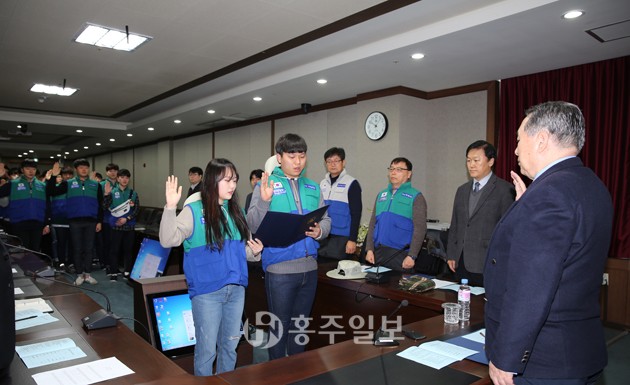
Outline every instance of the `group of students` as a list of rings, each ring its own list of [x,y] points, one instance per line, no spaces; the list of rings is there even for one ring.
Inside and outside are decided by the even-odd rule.
[[[107,178],[99,181],[95,173],[90,174],[90,163],[85,159],[74,160],[73,167],[62,167],[56,162],[40,181],[36,176],[38,163],[31,159],[25,159],[21,165],[21,175],[0,186],[0,198],[4,198],[4,214],[11,233],[20,238],[24,247],[36,251],[40,251],[43,235],[51,234],[53,258],[56,264],[71,266],[77,274],[74,284],[80,285],[85,282],[96,285],[97,281],[91,274],[95,247],[100,263],[106,266],[110,280],[115,281],[118,276],[119,255],[124,255],[124,274],[128,276],[132,266],[132,251],[135,238],[133,229],[139,208],[138,194],[129,187],[130,172],[111,163],[106,168]],[[5,174],[5,167],[0,163],[0,178]]]

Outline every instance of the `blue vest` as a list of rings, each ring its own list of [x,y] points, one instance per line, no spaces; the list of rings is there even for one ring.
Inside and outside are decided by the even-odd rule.
[[[193,211],[193,234],[183,242],[184,250],[184,271],[188,285],[189,294],[191,298],[197,295],[214,292],[229,284],[235,284],[247,287],[248,281],[248,274],[245,245],[232,218],[227,214],[227,210],[222,211],[228,220],[228,225],[232,234],[231,238],[226,231],[222,249],[220,250],[210,248],[206,241],[206,230],[202,202],[198,200],[186,205]],[[224,201],[224,209],[227,205],[227,201]]]
[[[377,247],[381,245],[397,249],[401,249],[405,246],[411,243],[414,228],[413,223],[413,206],[416,196],[422,193],[412,187],[410,182],[404,182],[394,194],[392,194],[391,184],[379,193],[376,200],[375,211],[375,218],[376,220],[373,233],[374,245]]]
[[[126,201],[130,200],[135,203],[137,203],[137,193],[128,187],[124,191],[119,188],[120,187],[116,187],[111,190],[112,202],[109,208],[113,209],[122,204]],[[111,215],[111,211],[107,210],[104,211],[108,214],[104,216],[103,223],[107,222],[111,227],[116,227],[116,222],[118,218]],[[136,223],[136,218],[133,218],[127,222],[125,226],[133,227]],[[127,215],[123,216],[127,218]],[[133,208],[129,211],[133,210]]]
[[[351,184],[356,180],[345,172],[345,168],[340,174],[338,178],[333,185],[331,185],[328,173],[326,177],[320,184],[321,191],[324,198],[325,204],[329,205],[327,212],[331,219],[331,229],[330,234],[348,237],[350,235],[351,217],[348,196],[348,192]]]
[[[83,181],[76,177],[68,180],[67,183],[66,206],[67,219],[83,218],[87,217],[97,219],[98,213],[98,196],[99,182],[89,179]]]
[[[11,185],[10,200],[8,208],[8,216],[12,224],[26,221],[33,221],[44,222],[46,215],[46,185],[35,178],[29,183],[23,176],[14,180],[10,181]]]
[[[310,236],[285,248],[264,247],[262,257],[263,269],[266,270],[269,265],[305,257],[310,256],[317,257],[317,250],[320,244]],[[299,213],[289,181],[282,171],[280,167],[276,167],[269,179],[273,185],[273,195],[269,211],[281,212],[298,214]],[[299,176],[298,181],[299,196],[301,201],[302,213],[306,214],[318,208],[320,199],[320,190],[319,185],[309,179]]]

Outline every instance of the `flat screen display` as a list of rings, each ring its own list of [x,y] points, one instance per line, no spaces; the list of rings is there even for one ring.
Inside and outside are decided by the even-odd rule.
[[[147,295],[147,305],[149,309],[153,332],[156,348],[165,354],[170,357],[193,353],[196,342],[194,325],[192,313],[192,305],[187,290],[176,291],[157,293]]]
[[[150,238],[144,238],[142,242],[135,262],[130,275],[132,279],[151,278],[162,276],[166,267],[171,248],[163,248],[158,241]]]

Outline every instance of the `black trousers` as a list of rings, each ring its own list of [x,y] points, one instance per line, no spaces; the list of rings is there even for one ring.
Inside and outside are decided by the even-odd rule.
[[[73,263],[71,251],[70,231],[69,227],[56,227],[54,224],[51,229],[52,239],[52,254],[54,259],[58,260],[59,263],[67,264],[68,263]]]
[[[11,230],[14,235],[20,238],[24,247],[36,251],[40,251],[42,237],[42,233],[44,226],[43,222],[33,221],[22,221],[24,222],[11,223]]]
[[[125,272],[131,272],[133,265],[133,249],[135,238],[135,234],[134,230],[116,230],[115,228],[111,230],[111,241],[110,254],[108,262],[108,266],[107,274],[114,274],[118,273],[118,268],[121,255]]]
[[[70,227],[71,240],[73,247],[73,254],[76,272],[78,274],[91,272],[92,262],[92,253],[96,231],[96,221],[78,220],[70,221]]]
[[[472,286],[476,286],[483,287],[483,274],[470,272],[466,270],[464,260],[464,254],[463,251],[456,269],[456,275],[458,282],[461,282],[461,279],[464,278],[468,279],[469,285]]]

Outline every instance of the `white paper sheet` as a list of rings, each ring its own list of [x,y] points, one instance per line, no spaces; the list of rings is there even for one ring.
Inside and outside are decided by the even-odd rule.
[[[476,351],[441,341],[431,341],[420,345],[411,347],[397,354],[399,356],[439,370],[442,368],[476,353]]]
[[[114,357],[108,358],[81,364],[31,375],[38,385],[86,385],[111,379],[134,373],[131,369]]]
[[[84,357],[87,356],[74,342],[71,338],[62,338],[60,339],[26,345],[16,346],[16,351],[25,364],[29,369]]]

